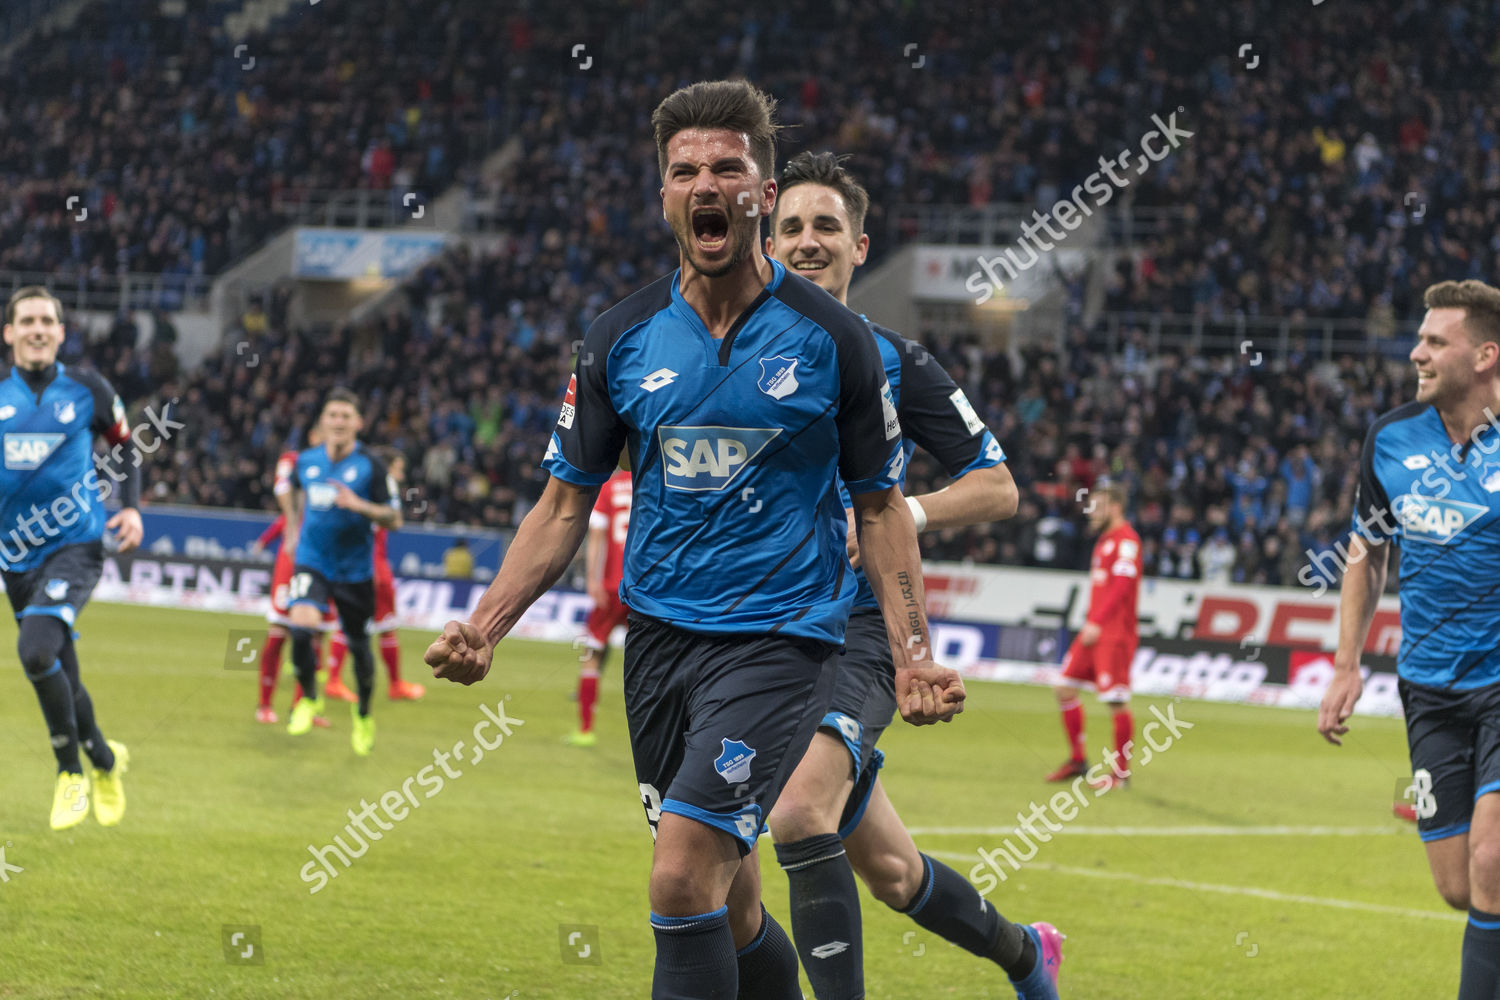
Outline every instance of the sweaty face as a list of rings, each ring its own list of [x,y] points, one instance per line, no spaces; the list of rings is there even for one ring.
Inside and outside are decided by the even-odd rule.
[[[674,135],[667,143],[667,166],[661,191],[664,214],[673,231],[684,261],[706,277],[719,277],[733,270],[755,251],[761,216],[768,214],[775,201],[775,183],[763,180],[751,157],[749,136],[724,129],[688,129]]]
[[[12,347],[16,366],[23,369],[40,370],[52,364],[64,339],[64,327],[57,317],[56,308],[51,300],[42,298],[28,298],[16,303],[14,320],[4,326],[4,341]]]
[[[864,263],[868,247],[868,237],[852,231],[847,207],[841,195],[833,189],[820,184],[801,183],[779,195],[771,236],[767,240],[768,253],[787,268],[813,281],[840,300],[845,297],[855,267]]]
[[[1428,311],[1419,330],[1417,343],[1409,355],[1418,375],[1417,400],[1441,406],[1465,396],[1475,380],[1474,366],[1478,347],[1463,326],[1466,311],[1461,308],[1437,308]]]

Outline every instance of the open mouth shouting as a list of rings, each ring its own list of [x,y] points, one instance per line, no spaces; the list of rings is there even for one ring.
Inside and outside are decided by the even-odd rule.
[[[729,239],[729,216],[722,208],[715,206],[700,206],[692,209],[691,220],[693,236],[698,249],[707,254],[718,253],[724,249]]]

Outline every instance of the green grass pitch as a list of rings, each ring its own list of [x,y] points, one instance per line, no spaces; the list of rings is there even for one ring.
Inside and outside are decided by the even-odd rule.
[[[390,704],[379,684],[376,752],[364,760],[351,753],[347,710],[331,708],[333,727],[299,739],[253,721],[255,673],[224,668],[231,630],[259,630],[250,617],[96,604],[81,617],[83,671],[105,732],[131,746],[127,817],[118,828],[47,829],[54,766],[33,694],[12,654],[0,681],[0,840],[7,866],[0,887],[0,997],[425,997],[583,1000],[648,997],[653,955],[645,888],[651,849],[624,733],[618,653],[612,658],[601,697],[598,748],[578,751],[559,742],[573,725],[574,652],[566,646],[507,641],[488,680],[470,689],[431,681],[419,659],[429,635],[401,633],[407,677],[429,683],[425,702]],[[1012,919],[1054,921],[1067,935],[1061,995],[1104,1000],[1171,996],[1228,998],[1437,997],[1454,995],[1463,922],[1435,895],[1415,832],[1389,815],[1393,789],[1408,767],[1400,722],[1360,719],[1342,751],[1322,744],[1309,712],[1181,702],[1175,712],[1194,727],[1137,774],[1133,789],[1097,799],[988,898]],[[1054,702],[1048,690],[973,682],[967,711],[952,725],[918,729],[896,722],[883,741],[892,800],[926,849],[965,873],[1015,825],[1015,814],[1057,792],[1040,778],[1065,755]],[[869,998],[1011,998],[1000,970],[939,940],[864,894],[866,975]],[[460,738],[466,741],[461,771],[315,895],[298,873],[361,806],[404,783]],[[525,723],[474,765],[468,743],[482,712],[504,699],[505,714]],[[786,924],[786,884],[766,844],[762,860],[768,907]],[[258,926],[260,964],[241,963],[225,936]],[[1088,703],[1090,746],[1110,739],[1104,710]],[[1167,700],[1137,699],[1137,726]],[[291,683],[284,673],[276,704],[284,719]],[[588,961],[565,961],[588,943]]]

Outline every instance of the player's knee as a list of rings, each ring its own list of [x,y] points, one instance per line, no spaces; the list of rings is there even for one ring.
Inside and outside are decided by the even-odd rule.
[[[725,904],[725,898],[720,898],[719,881],[712,874],[703,870],[702,866],[689,863],[687,859],[659,858],[653,863],[650,879],[649,893],[652,912],[664,916],[689,916],[710,912]]]
[[[1078,699],[1078,689],[1072,685],[1062,684],[1054,685],[1053,689],[1059,704],[1065,705]]]
[[[28,678],[35,680],[51,672],[56,664],[67,637],[67,627],[61,620],[47,616],[26,616],[21,621],[17,644],[19,659]]]
[[[923,874],[923,868],[919,854],[908,857],[906,853],[895,849],[878,849],[860,859],[857,871],[875,897],[890,908],[901,909],[911,903],[921,885]]]
[[[773,809],[768,822],[779,853],[782,845],[803,841],[809,838],[837,834],[838,812],[831,807],[831,800],[826,797],[803,793],[789,786],[782,792]]]

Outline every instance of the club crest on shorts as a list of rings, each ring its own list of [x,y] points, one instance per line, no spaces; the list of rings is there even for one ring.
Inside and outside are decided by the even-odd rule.
[[[800,384],[795,376],[795,370],[799,361],[778,355],[760,359],[761,375],[757,385],[763,392],[775,399],[780,400],[792,394],[798,389]]]
[[[66,579],[58,578],[54,578],[47,581],[45,585],[44,590],[48,598],[55,601],[60,600],[66,595],[69,588],[69,583]]]
[[[714,762],[715,769],[727,783],[734,784],[744,781],[749,778],[752,762],[758,752],[742,742],[725,738],[721,740],[722,744],[722,752]]]

